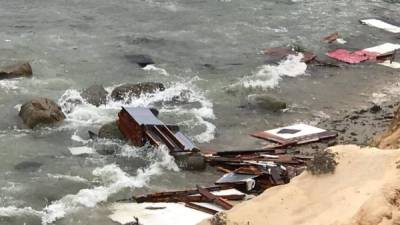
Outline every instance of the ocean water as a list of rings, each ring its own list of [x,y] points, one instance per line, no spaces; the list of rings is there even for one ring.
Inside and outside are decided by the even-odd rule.
[[[266,65],[261,51],[266,48],[295,45],[313,52],[323,59],[326,52],[335,48],[362,49],[387,42],[400,43],[399,36],[360,24],[358,20],[364,18],[381,18],[400,24],[400,4],[377,0],[343,0],[333,1],[311,0],[194,0],[190,1],[176,0],[0,0],[0,67],[18,61],[30,61],[34,72],[33,79],[0,80],[0,225],[94,224],[103,225],[115,224],[107,217],[109,204],[117,200],[128,198],[135,194],[192,187],[197,184],[210,185],[221,175],[211,168],[203,172],[180,171],[165,149],[136,148],[117,141],[91,141],[87,130],[97,131],[102,124],[115,120],[121,106],[149,106],[158,108],[163,121],[180,125],[183,131],[202,148],[235,149],[262,146],[263,142],[247,137],[251,132],[301,121],[312,124],[347,110],[363,107],[371,103],[395,100],[400,94],[400,71],[369,63],[350,66],[344,64],[341,68],[313,67],[301,62],[302,55],[294,55],[274,64]],[[108,91],[121,84],[158,80],[166,85],[165,91],[116,102],[109,97],[106,104],[96,107],[85,102],[79,91],[94,84],[103,84]],[[20,105],[32,98],[41,96],[51,98],[59,103],[66,115],[66,121],[58,127],[27,129],[18,116]],[[281,112],[274,112],[246,107],[248,95],[267,94],[288,103],[288,109]],[[148,54],[154,59],[155,65],[140,68],[128,60],[131,54]],[[346,45],[321,43],[321,38],[336,31],[341,32]],[[116,150],[113,155],[102,155],[95,151],[103,148]],[[76,151],[88,151],[88,155],[72,155]]]

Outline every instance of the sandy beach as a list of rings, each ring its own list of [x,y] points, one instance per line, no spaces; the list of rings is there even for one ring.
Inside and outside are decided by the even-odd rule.
[[[400,219],[399,202],[400,172],[398,168],[400,157],[400,150],[381,150],[373,148],[363,148],[353,145],[343,145],[330,148],[337,153],[339,163],[334,174],[328,174],[320,176],[315,176],[305,172],[292,180],[289,184],[268,189],[261,195],[251,200],[238,205],[231,210],[226,212],[226,225],[273,225],[277,224],[294,225],[379,225],[399,224]],[[204,221],[200,225],[218,224]]]

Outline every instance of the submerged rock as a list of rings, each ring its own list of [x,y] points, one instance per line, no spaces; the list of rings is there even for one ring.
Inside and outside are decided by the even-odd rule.
[[[61,107],[56,104],[53,100],[46,98],[36,98],[21,106],[19,114],[23,121],[29,128],[33,128],[39,124],[48,125],[57,123],[62,122],[65,118],[65,116],[61,109]]]
[[[31,77],[32,75],[32,69],[30,64],[26,62],[27,63],[21,63],[5,67],[5,68],[0,69],[0,79],[8,79],[22,77]]]
[[[371,114],[372,113],[376,113],[382,110],[381,106],[377,105],[374,104],[370,109]]]
[[[248,98],[248,106],[251,108],[261,109],[264,110],[275,111],[273,112],[279,111],[286,108],[287,106],[288,105],[284,102],[274,98],[268,95],[249,95]]]
[[[194,152],[192,153],[178,154],[174,155],[175,160],[178,167],[184,170],[204,170],[206,167],[206,163],[204,157],[198,152]]]
[[[93,85],[88,88],[82,91],[81,95],[87,102],[96,106],[99,106],[106,103],[107,99],[108,92],[106,91],[102,85]]]
[[[43,164],[38,162],[32,161],[24,161],[20,163],[19,163],[14,166],[14,169],[21,171],[26,171],[33,172],[38,170]]]
[[[128,60],[130,62],[138,65],[143,68],[143,67],[147,67],[145,66],[155,64],[153,60],[150,56],[141,54],[135,54],[133,55],[127,55],[125,56]]]
[[[154,93],[158,91],[162,91],[166,89],[162,83],[152,82],[142,82],[144,83],[130,84],[132,83],[122,85],[117,87],[112,91],[111,95],[112,99],[116,101],[120,101],[126,98],[127,97],[131,98],[132,97],[138,97],[142,94]]]
[[[114,121],[103,125],[99,130],[98,134],[98,138],[112,139],[125,140],[127,140],[126,139],[119,129],[116,121]]]

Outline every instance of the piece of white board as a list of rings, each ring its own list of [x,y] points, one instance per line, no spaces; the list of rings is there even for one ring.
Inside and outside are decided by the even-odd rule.
[[[390,60],[385,60],[387,61],[382,62],[384,63],[380,63],[378,64],[384,66],[389,67],[395,69],[400,69],[400,63],[398,62],[390,62]]]
[[[376,46],[364,49],[364,51],[372,52],[373,53],[384,54],[392,52],[395,50],[400,49],[400,44],[387,43]]]
[[[112,220],[118,223],[122,224],[126,224],[135,221],[134,217],[138,218],[141,225],[195,225],[205,219],[211,218],[213,216],[207,213],[192,209],[187,207],[183,204],[179,203],[115,203],[110,208],[113,213],[108,217]],[[204,205],[205,203],[201,205],[211,208],[210,205]]]
[[[94,154],[96,152],[93,148],[85,146],[80,146],[82,147],[69,147],[69,150],[72,155],[76,155],[89,154]]]
[[[400,33],[400,27],[396,26],[380,20],[376,19],[365,19],[360,21],[362,22],[362,23],[367,25],[370,26],[378,28],[394,33]]]
[[[321,133],[326,131],[326,130],[315,127],[305,124],[296,124],[290,126],[277,128],[270,130],[265,131],[263,132],[268,133],[283,139],[290,139],[304,136],[316,134]],[[298,132],[289,133],[281,132],[286,130],[291,130],[296,131]]]

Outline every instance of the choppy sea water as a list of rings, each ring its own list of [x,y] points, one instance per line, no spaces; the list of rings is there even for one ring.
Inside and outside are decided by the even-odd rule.
[[[211,184],[219,175],[211,169],[201,172],[180,171],[164,149],[149,151],[113,141],[94,142],[89,139],[87,130],[96,130],[104,123],[115,120],[121,106],[152,106],[159,109],[161,119],[169,123],[177,123],[199,146],[229,149],[261,146],[260,142],[247,137],[250,132],[299,121],[311,123],[339,113],[343,110],[360,107],[372,101],[380,102],[395,98],[400,94],[398,71],[371,64],[363,64],[338,68],[311,68],[302,62],[300,56],[292,56],[278,64],[264,65],[261,50],[271,47],[298,45],[323,57],[325,52],[338,46],[322,43],[320,38],[338,30],[347,42],[345,48],[360,49],[388,42],[400,43],[398,36],[359,24],[358,20],[366,17],[383,18],[400,24],[400,5],[378,0],[342,0],[329,2],[318,0],[223,1],[213,0],[186,1],[176,0],[163,1],[149,0],[59,0],[11,1],[1,0],[0,5],[0,65],[6,65],[16,61],[29,60],[35,73],[33,79],[0,80],[0,100],[2,117],[0,121],[0,225],[71,224],[113,224],[108,218],[107,203],[130,197],[134,193],[191,187],[197,184]],[[86,103],[79,94],[80,90],[94,84],[103,84],[108,91],[119,84],[158,80],[166,85],[166,91],[117,102],[109,99],[106,104],[96,107]],[[62,106],[67,118],[61,126],[53,128],[26,129],[17,116],[20,105],[34,96],[50,97]],[[244,107],[250,94],[267,94],[287,102],[289,106],[288,111],[275,113]],[[157,64],[143,69],[129,62],[130,54],[146,54],[151,56]],[[104,148],[117,150],[112,156],[95,153],[85,156],[73,156],[69,150],[77,148],[98,150]],[[25,170],[15,166],[25,162]]]

